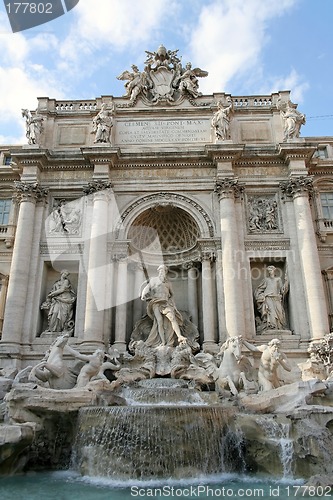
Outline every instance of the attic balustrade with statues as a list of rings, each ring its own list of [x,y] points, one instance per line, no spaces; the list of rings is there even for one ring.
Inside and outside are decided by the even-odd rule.
[[[65,363],[71,368],[76,362],[74,351],[89,357],[98,350],[114,349],[122,356],[137,356],[146,349],[158,350],[159,356],[152,373],[154,377],[168,377],[176,371],[174,356],[216,355],[228,339],[242,337],[241,347],[256,368],[260,365],[260,347],[277,338],[288,358],[288,370],[282,370],[284,382],[293,382],[301,378],[300,363],[307,363],[309,344],[326,336],[333,326],[333,137],[302,137],[306,117],[293,102],[289,91],[282,90],[270,95],[234,96],[220,90],[210,96],[201,94],[200,83],[210,74],[191,63],[182,64],[179,52],[161,46],[155,51],[147,51],[141,67],[126,69],[117,77],[124,85],[124,96],[102,96],[95,99],[58,101],[50,97],[38,98],[37,110],[21,110],[25,120],[27,144],[1,147],[0,252],[0,367],[6,370],[20,370],[37,365],[59,336],[66,335]],[[170,294],[162,284],[164,279],[170,286]],[[163,269],[163,278],[158,283],[159,269]]]

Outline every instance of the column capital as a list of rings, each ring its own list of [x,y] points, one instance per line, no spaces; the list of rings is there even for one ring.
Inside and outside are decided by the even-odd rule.
[[[188,271],[192,269],[196,269],[198,268],[200,263],[198,258],[198,260],[193,260],[183,263],[182,266],[183,269]]]
[[[117,254],[113,254],[111,258],[113,262],[122,263],[127,263],[127,261],[128,255],[124,253],[115,253]]]
[[[201,262],[213,262],[216,260],[216,256],[215,252],[211,251],[206,251],[202,253],[200,258]]]
[[[244,186],[239,184],[238,178],[222,178],[217,180],[215,185],[214,192],[216,192],[220,201],[226,198],[238,198],[244,190]]]
[[[29,182],[15,181],[15,190],[14,197],[16,202],[20,203],[24,201],[35,203],[40,201],[44,201],[49,191],[47,188],[43,188],[38,182]]]
[[[111,181],[107,180],[97,180],[95,181],[89,182],[83,189],[84,196],[85,195],[89,195],[99,193],[106,190],[111,188],[113,186],[112,185]]]
[[[302,196],[307,197],[312,195],[314,190],[313,185],[313,178],[309,176],[301,176],[297,177],[290,177],[289,181],[284,181],[280,183],[280,187],[284,196],[287,197],[294,198]]]

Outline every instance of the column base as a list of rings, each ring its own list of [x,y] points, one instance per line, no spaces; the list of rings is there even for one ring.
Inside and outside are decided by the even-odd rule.
[[[217,343],[213,341],[204,341],[203,344],[202,348],[203,352],[211,354],[215,354],[219,352],[219,347]]]
[[[98,349],[102,349],[102,350],[106,351],[106,347],[104,342],[102,341],[96,340],[90,339],[92,340],[86,339],[88,340],[84,340],[79,344],[77,344],[76,348],[80,350],[80,352],[85,353],[89,353],[93,352]]]
[[[22,347],[20,343],[5,341],[0,341],[0,355],[3,354],[10,358],[19,357],[21,356],[22,352]]]
[[[115,341],[112,345],[113,348],[118,350],[119,353],[123,353],[127,352],[127,347],[126,342],[120,341]]]

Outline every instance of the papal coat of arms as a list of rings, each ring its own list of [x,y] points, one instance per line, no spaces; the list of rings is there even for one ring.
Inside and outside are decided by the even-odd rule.
[[[156,52],[146,51],[147,56],[144,70],[140,71],[136,65],[132,65],[132,71],[125,71],[117,77],[120,80],[126,80],[125,86],[126,92],[125,97],[129,98],[130,105],[134,105],[139,96],[145,101],[150,104],[163,103],[177,103],[183,98],[187,97],[190,101],[200,96],[199,87],[199,77],[206,77],[209,73],[198,68],[192,68],[192,63],[187,63],[184,69],[178,54],[178,49],[173,51],[166,49],[162,44]]]

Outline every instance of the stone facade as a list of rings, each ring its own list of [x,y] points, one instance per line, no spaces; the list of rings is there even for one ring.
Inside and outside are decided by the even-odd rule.
[[[0,148],[0,172],[1,200],[12,200],[9,217],[0,227],[0,328],[0,366],[22,368],[35,363],[60,331],[49,328],[49,309],[41,307],[65,268],[75,295],[69,331],[71,344],[86,352],[113,344],[122,352],[126,349],[136,322],[146,312],[140,297],[140,287],[163,263],[167,265],[178,309],[188,313],[199,330],[199,344],[204,351],[215,352],[228,337],[241,335],[256,345],[278,337],[295,366],[306,357],[309,342],[330,332],[333,320],[333,201],[330,215],[330,197],[333,193],[333,137],[298,137],[305,118],[291,101],[287,91],[264,96],[234,96],[223,93],[202,96],[198,90],[200,77],[208,76],[205,71],[188,66],[182,70],[176,51],[150,53],[144,71],[123,72],[119,78],[127,80],[125,97],[104,96],[88,101],[60,101],[40,97],[35,115],[26,112],[28,144]],[[254,296],[256,289],[265,278],[269,266],[275,266],[275,275],[289,285],[279,299],[286,317],[283,329],[264,322]],[[38,130],[33,129],[33,116],[38,117]]]

